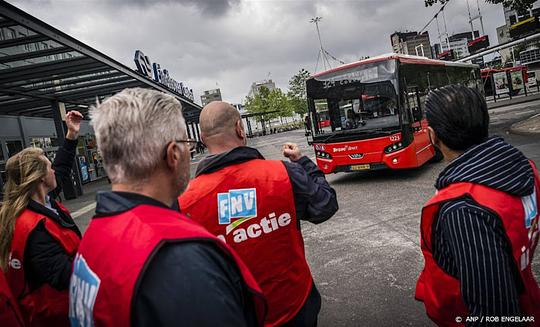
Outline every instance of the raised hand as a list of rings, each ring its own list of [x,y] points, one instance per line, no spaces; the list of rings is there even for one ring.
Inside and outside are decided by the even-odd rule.
[[[284,157],[289,158],[290,161],[294,162],[299,160],[302,156],[302,155],[299,148],[297,144],[287,142],[289,143],[285,143],[282,147],[282,152]]]
[[[67,112],[65,119],[66,124],[68,130],[66,136],[67,139],[73,140],[77,139],[79,134],[80,128],[80,124],[83,117],[83,115],[79,112],[74,110]]]

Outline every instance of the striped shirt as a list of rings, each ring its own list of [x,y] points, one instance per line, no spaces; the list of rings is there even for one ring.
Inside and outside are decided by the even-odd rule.
[[[434,225],[432,238],[434,259],[443,270],[460,281],[461,294],[471,316],[514,316],[520,314],[519,295],[523,287],[518,270],[513,258],[510,245],[501,220],[495,213],[477,204],[469,196],[443,203]],[[534,189],[534,179],[531,166],[521,152],[499,138],[492,138],[479,145],[473,147],[457,158],[441,173],[436,183],[436,188],[441,189],[453,183],[462,182],[471,182],[480,184],[515,195],[522,196],[530,195]]]

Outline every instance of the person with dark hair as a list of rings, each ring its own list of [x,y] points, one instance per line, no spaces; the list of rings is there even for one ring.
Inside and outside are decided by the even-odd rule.
[[[504,141],[501,137],[488,137],[489,115],[484,98],[478,91],[462,86],[451,85],[430,92],[426,101],[426,114],[430,138],[450,163],[440,174],[435,185],[438,193],[423,207],[421,225],[421,248],[426,262],[416,287],[416,299],[423,301],[428,316],[439,325],[452,326],[464,322],[467,316],[483,317],[492,316],[534,317],[535,321],[540,321],[540,290],[531,270],[531,264],[538,237],[540,182],[536,166],[517,149]]]

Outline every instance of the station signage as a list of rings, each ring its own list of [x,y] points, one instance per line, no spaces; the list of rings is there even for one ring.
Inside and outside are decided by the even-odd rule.
[[[183,82],[178,82],[172,78],[171,78],[167,69],[162,69],[159,63],[152,63],[148,57],[140,50],[136,50],[134,59],[138,72],[143,75],[161,84],[172,91],[176,92],[193,101],[194,102],[193,91],[182,83]]]

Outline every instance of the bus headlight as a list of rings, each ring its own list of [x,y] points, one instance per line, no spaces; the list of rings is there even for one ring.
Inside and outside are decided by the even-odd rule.
[[[398,143],[394,143],[388,146],[384,149],[384,152],[388,154],[400,150],[404,147],[402,142],[396,142]]]
[[[315,152],[316,156],[316,157],[324,159],[332,159],[332,157],[329,153],[322,151],[317,151]]]

